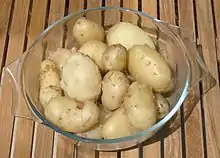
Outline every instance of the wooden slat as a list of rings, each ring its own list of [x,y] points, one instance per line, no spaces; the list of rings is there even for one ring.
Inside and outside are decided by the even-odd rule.
[[[14,7],[14,11],[11,28],[10,32],[9,43],[8,47],[6,64],[7,64],[19,57],[23,51],[25,40],[26,25],[28,16],[29,2],[28,0],[19,0],[21,1],[16,1]],[[11,91],[11,87],[9,81],[5,78],[3,82],[4,82],[4,86],[5,92],[2,97],[3,99],[1,103],[2,108],[0,110],[1,110],[0,115],[0,128],[1,126],[0,135],[0,140],[4,143],[1,143],[0,152],[0,157],[9,157],[10,151],[11,142],[13,125],[13,118],[11,111],[12,106],[11,108],[10,102],[7,102],[12,99]],[[22,148],[28,149],[23,151],[22,155],[26,156],[30,155],[30,148],[28,147],[27,140],[25,143],[25,140],[23,146],[21,143]],[[12,148],[11,154],[13,155],[13,150]]]
[[[99,24],[101,24],[101,19],[102,21],[101,14],[101,10],[100,12],[94,11],[89,12],[86,16],[87,18]],[[94,8],[102,6],[102,1],[100,0],[87,0],[87,8]]]
[[[215,38],[213,22],[213,17],[211,7],[211,1],[201,0],[200,1],[196,1],[196,8],[199,37],[199,40],[202,45],[203,51],[203,56],[208,68],[213,75],[217,80],[217,86],[204,96],[204,101],[205,119],[206,131],[207,147],[208,157],[216,158],[220,158],[220,136],[219,138],[220,132],[220,128],[219,124],[220,114],[219,104],[220,100],[220,95],[218,77],[217,62],[216,49],[215,42]]]
[[[7,36],[8,30],[11,11],[12,5],[12,0],[1,0],[0,3],[0,19],[1,23],[0,30],[0,63],[2,67],[3,61],[5,59],[3,59],[5,51],[5,47],[7,47],[7,38],[6,40]]]
[[[218,0],[213,0],[214,14],[215,26],[216,24],[215,28],[216,26],[216,32],[217,40],[216,38],[217,53],[218,58],[219,62],[220,65],[220,1]]]
[[[181,131],[179,128],[178,130],[166,138],[164,140],[164,157],[167,158],[174,157],[176,158],[181,157],[182,153],[181,138]],[[160,9],[160,19],[165,21],[171,24],[174,24],[175,26],[175,1],[173,0],[163,1],[165,0],[160,0],[160,5],[159,3]]]
[[[198,103],[195,108],[194,110],[188,119],[185,124],[186,142],[186,157],[204,157],[203,140],[202,126],[201,109],[200,103]],[[194,36],[196,35],[195,30],[195,23],[193,5],[193,0],[186,0],[184,1],[178,0],[179,18],[179,24],[181,27],[189,29],[193,31],[194,32]],[[196,41],[195,37],[193,40]]]
[[[61,134],[57,134],[55,135],[56,149],[54,155],[57,155],[54,157],[61,158],[73,158],[74,154],[74,145],[76,141],[73,140],[67,137],[60,135]],[[83,9],[84,3],[84,1],[69,1],[69,8],[68,13],[72,13],[77,12]],[[72,35],[72,29],[71,29],[67,31],[68,35],[66,36]],[[67,46],[69,42],[70,42],[67,37],[66,44]]]
[[[161,154],[160,151],[160,141],[155,143],[154,143],[143,147],[143,157],[152,158],[159,158]],[[157,1],[153,0],[142,0],[142,11],[147,13],[157,18]],[[142,25],[145,25],[150,28],[152,27],[153,28],[155,27],[150,20],[142,20]]]
[[[32,137],[34,128],[34,124],[33,121],[21,118],[16,118],[15,122],[15,126],[14,137],[15,135],[14,141],[15,139],[13,146],[14,144],[14,151],[13,153],[14,157],[29,157],[31,153],[30,153],[32,149],[31,150],[32,144]],[[28,36],[27,47],[29,47],[38,35],[43,31],[44,27],[46,12],[47,1],[42,1],[44,0],[36,1],[37,0],[33,1],[33,8],[31,14],[32,15],[31,18]],[[25,106],[20,107],[25,110],[27,110]]]
[[[137,147],[134,149],[123,151],[121,153],[121,157],[124,158],[132,158],[137,157],[139,156],[138,149]],[[123,0],[123,7],[125,8],[129,8],[133,9],[138,10],[138,0]],[[131,22],[135,24],[137,23],[137,17],[138,16],[129,14],[123,13],[122,12],[122,17],[123,21],[126,21]]]

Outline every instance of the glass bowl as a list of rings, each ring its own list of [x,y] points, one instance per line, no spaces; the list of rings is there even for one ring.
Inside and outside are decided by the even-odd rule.
[[[204,94],[215,85],[215,80],[207,69],[197,49],[192,37],[193,33],[189,30],[174,26],[168,24],[151,16],[146,13],[126,8],[114,7],[101,7],[99,8],[95,8],[83,10],[77,13],[72,13],[49,26],[19,58],[8,65],[4,66],[4,71],[2,77],[8,76],[12,84],[13,102],[12,113],[17,117],[24,117],[28,119],[31,119],[47,126],[57,132],[74,140],[78,146],[84,146],[92,149],[108,151],[122,149],[130,147],[147,140],[151,142],[159,140],[161,138],[156,133],[161,133],[162,137],[165,137],[180,127],[180,114],[179,109],[184,102],[184,111],[185,119],[187,119],[201,96],[199,86],[203,85],[203,94]],[[81,137],[75,134],[64,131],[51,124],[44,116],[38,95],[39,89],[39,81],[40,63],[49,53],[60,47],[69,48],[70,50],[73,46],[77,46],[72,35],[72,29],[77,19],[83,16],[102,25],[106,30],[111,26],[121,21],[130,22],[139,26],[152,38],[157,48],[158,52],[162,54],[169,63],[172,70],[175,82],[175,88],[173,92],[166,95],[171,107],[169,113],[150,128],[130,136],[114,139],[93,139]],[[3,91],[4,89],[4,83],[1,84]]]

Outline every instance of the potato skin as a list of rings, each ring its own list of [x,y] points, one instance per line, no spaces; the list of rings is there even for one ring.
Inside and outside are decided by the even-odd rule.
[[[161,119],[166,116],[169,112],[169,107],[170,109],[169,102],[165,99],[167,98],[165,98],[159,93],[155,93],[156,102],[158,114],[158,119]]]
[[[118,71],[109,71],[104,77],[102,83],[102,95],[101,97],[102,105],[109,110],[114,110],[120,107],[122,104],[129,85],[129,81],[125,75],[122,72]]]
[[[42,60],[40,71],[40,87],[39,98],[41,105],[45,108],[50,99],[55,97],[60,96],[62,95],[62,91],[60,85],[60,78],[59,73],[56,67],[56,64],[52,61],[47,59],[43,61]]]
[[[86,42],[80,47],[79,52],[83,53],[83,54],[87,55],[97,64],[100,69],[100,70],[104,71],[104,68],[102,60],[103,54],[106,50],[108,46],[103,42],[95,40],[91,40]]]
[[[57,66],[59,70],[61,70],[66,60],[70,57],[72,53],[71,50],[63,48],[58,48],[56,51],[52,52],[50,52],[48,59],[52,60],[55,64],[56,63]]]
[[[113,112],[112,116],[107,120],[103,126],[102,131],[102,135],[104,139],[112,139],[122,137],[128,136],[134,133],[135,129],[133,128],[129,119],[126,114],[126,112],[124,108],[121,108]]]
[[[81,45],[86,42],[92,40],[104,41],[105,35],[105,33],[103,27],[102,27],[96,23],[92,21],[85,18],[86,17],[80,17],[76,22],[73,28],[73,36],[77,42],[78,43]]]
[[[168,65],[162,56],[155,50],[150,48],[146,45],[136,45],[130,49],[128,55],[128,70],[132,77],[134,77],[139,83],[150,85],[157,92],[166,92],[170,90],[170,84],[172,81],[172,74],[170,69]]]
[[[64,66],[63,66],[61,78],[61,87],[66,93],[70,98],[75,99],[78,101],[82,101],[83,102],[87,100],[96,100],[99,96],[101,92],[101,75],[97,66],[89,57],[84,55],[80,53],[74,53],[66,62]]]
[[[98,122],[99,116],[99,109],[95,103],[91,102],[85,102],[83,108],[78,108],[78,103],[74,100],[67,98],[69,97],[65,97],[59,96],[61,97],[52,98],[49,102],[47,107],[45,108],[44,113],[47,119],[52,123],[58,127],[66,131],[78,133],[79,132],[83,132],[89,129]]]
[[[124,106],[126,109],[128,118],[129,118],[131,122],[134,127],[140,130],[144,130],[150,127],[155,123],[156,123],[157,117],[157,110],[155,106],[155,102],[154,97],[152,90],[152,89],[145,85],[141,85],[141,84],[137,82],[133,82],[129,87],[128,92],[124,100]]]
[[[127,64],[127,51],[125,47],[120,44],[115,44],[117,45],[111,45],[104,53],[102,59],[104,67],[106,71],[112,70],[116,70],[121,71],[125,70],[127,65],[126,62]]]
[[[146,44],[150,47],[154,49],[155,49],[155,46],[152,40],[142,29],[135,25],[127,22],[121,22],[114,25],[109,29],[106,39],[109,46],[116,44],[120,44],[124,46],[127,50],[134,46],[135,45],[142,45]]]

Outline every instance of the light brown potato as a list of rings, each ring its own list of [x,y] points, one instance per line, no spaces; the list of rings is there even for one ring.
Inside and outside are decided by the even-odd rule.
[[[86,42],[80,47],[79,52],[83,53],[83,54],[87,55],[97,64],[100,69],[100,70],[104,71],[104,68],[102,60],[103,54],[106,50],[108,46],[103,42],[95,40],[91,40]]]
[[[158,119],[161,119],[166,116],[169,112],[169,104],[167,100],[166,101],[166,97],[165,99],[161,94],[157,93],[155,93],[156,103],[157,107],[158,111],[157,109],[158,113]]]
[[[66,93],[70,98],[75,99],[78,101],[82,101],[83,102],[87,100],[96,100],[99,96],[101,92],[101,76],[98,68],[96,64],[89,57],[84,55],[80,53],[74,53],[66,62],[64,66],[63,66],[61,78],[61,87]]]
[[[102,106],[99,106],[100,114],[99,120],[99,124],[102,125],[107,121],[105,120],[109,120],[107,119],[112,116],[112,111],[109,110]]]
[[[128,61],[128,69],[131,76],[135,78],[139,83],[150,85],[157,92],[165,92],[169,91],[170,87],[170,83],[172,82],[172,74],[170,69],[168,65],[161,55],[155,50],[148,47],[149,46],[143,45],[136,45],[129,50]]]
[[[102,135],[104,139],[112,139],[122,137],[128,136],[134,133],[135,131],[135,129],[133,128],[131,123],[129,119],[126,114],[126,112],[124,108],[121,108],[113,112],[112,116],[107,120],[103,126],[102,131]]]
[[[129,85],[129,81],[125,75],[122,72],[118,71],[109,71],[104,77],[102,83],[102,95],[101,97],[102,105],[109,110],[114,110],[118,108],[122,105],[123,101]]]
[[[127,65],[126,66],[127,60],[127,51],[125,47],[120,44],[115,44],[117,45],[113,45],[108,48],[104,53],[102,59],[104,67],[106,71],[112,70],[116,70],[121,71],[125,70]]]
[[[73,36],[77,42],[81,45],[86,42],[92,40],[104,41],[105,35],[105,33],[103,27],[102,27],[96,23],[92,21],[85,18],[86,17],[80,17],[76,22],[73,28]]]
[[[42,60],[40,71],[40,87],[39,98],[41,105],[45,108],[50,99],[55,97],[60,96],[62,95],[62,91],[60,85],[60,77],[57,69],[56,68],[56,64],[52,61],[47,59],[43,61]]]
[[[56,51],[52,52],[49,53],[48,59],[49,59],[56,63],[56,64],[59,69],[60,70],[61,70],[66,60],[70,57],[72,53],[71,50],[62,48],[58,48]]]
[[[108,45],[120,44],[124,46],[127,50],[134,46],[135,45],[142,45],[146,44],[150,47],[154,49],[155,49],[155,46],[152,40],[147,34],[147,33],[142,30],[142,29],[135,25],[127,22],[121,22],[112,26],[109,30],[106,38],[107,40]]]
[[[79,132],[83,132],[89,129],[97,123],[98,123],[99,117],[99,109],[97,105],[92,102],[85,102],[83,107],[79,108],[80,105],[74,100],[67,98],[69,97],[64,97],[60,97],[52,98],[44,110],[44,113],[47,119],[52,123],[63,130],[70,132],[78,133]]]
[[[128,92],[124,100],[124,107],[125,107],[127,111],[127,115],[131,122],[133,126],[134,127],[140,130],[144,130],[150,127],[154,124],[156,123],[157,117],[157,110],[155,104],[154,96],[151,88],[147,87],[149,86],[141,85],[141,84],[137,82],[133,82],[129,87]]]

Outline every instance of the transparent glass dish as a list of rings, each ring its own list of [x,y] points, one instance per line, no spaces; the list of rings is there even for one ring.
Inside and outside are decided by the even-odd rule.
[[[205,64],[202,59],[200,52],[193,41],[193,33],[189,30],[175,26],[170,25],[145,13],[130,9],[117,7],[102,7],[83,10],[77,13],[72,13],[49,26],[19,58],[4,67],[1,85],[1,93],[9,93],[8,86],[4,86],[4,81],[9,79],[11,84],[12,100],[12,112],[15,117],[21,117],[33,120],[51,128],[57,132],[74,140],[78,146],[87,147],[91,149],[108,151],[127,148],[137,145],[139,143],[146,141],[147,144],[151,143],[165,137],[180,127],[180,107],[184,104],[183,108],[184,112],[184,117],[186,120],[203,94],[204,94],[210,89],[215,86],[216,82],[207,69]],[[175,90],[170,94],[167,97],[171,107],[169,113],[150,128],[127,137],[106,140],[102,139],[94,139],[84,138],[72,133],[66,132],[58,128],[52,124],[44,117],[41,105],[40,105],[38,96],[39,88],[39,74],[41,61],[46,57],[48,52],[55,50],[59,47],[63,47],[71,49],[75,44],[72,34],[72,28],[78,18],[84,16],[102,25],[107,29],[114,24],[121,21],[126,21],[137,25],[143,29],[154,41],[159,53],[161,53],[169,63],[174,75],[175,83]],[[3,101],[4,97],[1,98]]]

